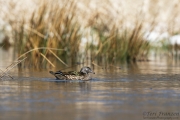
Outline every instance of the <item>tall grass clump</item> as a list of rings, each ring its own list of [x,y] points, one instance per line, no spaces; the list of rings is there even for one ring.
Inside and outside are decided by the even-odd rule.
[[[118,22],[111,20],[107,20],[107,22],[108,23],[104,24],[104,18],[103,21],[99,20],[101,22],[97,22],[98,17],[92,24],[92,32],[97,35],[94,39],[98,40],[98,44],[93,45],[95,44],[93,42],[89,43],[87,49],[90,49],[92,54],[92,59],[98,59],[98,61],[102,62],[102,61],[106,63],[107,62],[111,61],[112,62],[121,62],[130,61],[128,62],[144,61],[148,60],[147,56],[151,47],[149,41],[146,41],[143,36],[145,31],[143,29],[144,21],[140,19],[136,18],[134,23],[132,27],[128,27],[124,25],[125,23],[124,19],[123,19],[119,22]]]
[[[49,0],[40,0],[38,6],[29,14],[27,18],[22,16],[15,22],[9,22],[11,25],[13,30],[14,44],[18,53],[18,57],[24,56],[28,56],[30,62],[26,64],[28,64],[36,66],[41,65],[45,62],[44,66],[49,65],[55,67],[56,65],[56,60],[59,60],[62,64],[66,66],[71,65],[77,62],[82,58],[78,57],[81,55],[84,56],[85,61],[89,61],[89,57],[91,62],[97,61],[101,63],[128,61],[148,60],[147,59],[148,54],[151,47],[149,42],[145,40],[144,35],[147,29],[146,30],[147,23],[150,27],[150,31],[154,29],[156,25],[152,24],[155,18],[156,20],[155,16],[146,15],[147,10],[143,10],[142,4],[139,4],[143,1],[138,1],[136,6],[132,9],[134,10],[129,9],[123,10],[130,4],[121,1],[116,3],[108,0],[106,0],[97,6],[95,0],[90,1],[88,0],[86,2],[82,1],[70,0],[65,1],[63,0],[57,0],[53,1]],[[86,39],[86,43],[82,44],[82,39]]]
[[[76,10],[76,6],[75,2],[71,1],[60,2],[63,5],[57,4],[54,2],[46,1],[42,1],[41,5],[38,9],[33,12],[30,18],[30,19],[25,20],[25,18],[24,17],[17,27],[16,25],[13,30],[16,43],[15,44],[16,47],[18,52],[18,56],[20,56],[28,51],[32,51],[27,53],[31,56],[29,60],[35,65],[35,66],[43,62],[46,63],[54,60],[53,58],[61,59],[62,61],[66,62],[70,62],[75,61],[75,59],[79,50],[80,39],[81,37],[80,29],[80,25],[77,21],[75,12]],[[52,49],[56,47],[56,50]],[[38,48],[42,48],[43,49],[38,49]]]

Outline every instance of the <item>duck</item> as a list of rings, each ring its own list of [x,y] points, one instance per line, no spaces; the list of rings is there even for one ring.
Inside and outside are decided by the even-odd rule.
[[[84,81],[91,80],[91,77],[89,73],[91,73],[95,74],[95,72],[89,67],[82,67],[80,71],[78,72],[79,71],[74,71],[64,72],[60,71],[60,70],[55,72],[51,71],[48,72],[56,77],[56,79],[61,80],[83,80]]]

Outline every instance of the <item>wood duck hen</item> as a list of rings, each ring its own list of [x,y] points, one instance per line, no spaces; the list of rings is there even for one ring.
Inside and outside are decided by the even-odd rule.
[[[58,72],[49,71],[49,73],[50,73],[56,77],[56,79],[63,80],[85,80],[83,81],[88,80],[92,79],[91,78],[89,73],[91,73],[95,74],[91,68],[89,67],[82,67],[80,71],[79,72],[77,71],[71,71],[67,72],[57,71]]]

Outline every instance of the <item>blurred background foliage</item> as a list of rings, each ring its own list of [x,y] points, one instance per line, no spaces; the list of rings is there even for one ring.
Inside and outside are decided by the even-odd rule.
[[[1,42],[1,48],[7,48],[10,46],[14,46],[14,52],[17,58],[26,56],[29,58],[25,64],[28,65],[41,66],[43,62],[44,67],[55,67],[57,63],[61,63],[66,66],[70,66],[79,63],[94,63],[103,64],[121,62],[125,62],[148,61],[148,56],[152,51],[156,53],[159,51],[165,51],[169,55],[177,55],[180,48],[178,42],[180,43],[178,21],[180,17],[178,0],[172,0],[171,2],[167,0],[138,0],[135,2],[132,0],[122,1],[124,0],[104,0],[106,1],[86,0],[39,0],[38,1],[28,0],[24,1],[10,0],[0,2],[1,17],[0,21],[1,27]]]

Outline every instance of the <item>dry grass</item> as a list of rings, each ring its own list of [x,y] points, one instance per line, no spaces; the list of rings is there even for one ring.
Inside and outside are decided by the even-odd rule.
[[[42,63],[45,59],[52,67],[56,66],[51,62],[51,58],[54,57],[58,59],[61,63],[67,66],[68,65],[64,62],[67,62],[69,56],[73,61],[78,53],[81,35],[79,32],[80,28],[80,24],[76,21],[75,16],[74,10],[76,9],[76,5],[75,3],[70,1],[62,3],[65,5],[61,7],[55,3],[51,3],[47,2],[42,2],[41,5],[38,10],[33,12],[31,17],[25,24],[25,19],[24,19],[19,23],[20,27],[18,26],[14,28],[14,35],[16,43],[17,49],[19,56],[29,53],[35,66],[39,63]],[[53,48],[59,50],[53,51],[52,50]],[[62,49],[57,49],[60,48]]]
[[[91,58],[91,62],[98,61],[102,63],[106,62],[127,61],[147,60],[147,57],[151,46],[149,42],[144,40],[144,33],[153,31],[158,26],[158,22],[163,15],[169,16],[166,14],[160,14],[161,10],[172,11],[177,11],[179,8],[176,2],[172,2],[172,4],[166,9],[162,8],[162,10],[159,5],[163,3],[162,1],[158,1],[158,4],[156,4],[151,1],[148,3],[145,1],[138,0],[136,4],[132,7],[132,0],[125,1],[112,1],[107,0],[97,6],[96,7],[97,1],[74,1],[66,0],[68,1],[58,0],[53,2],[49,0],[40,0],[37,7],[33,11],[29,13],[27,17],[23,17],[23,15],[16,19],[9,19],[10,26],[12,27],[14,43],[19,57],[22,55],[30,56],[29,60],[34,66],[41,65],[40,63],[48,64],[52,67],[56,67],[56,63],[54,62],[54,58],[58,59],[62,65],[68,66],[67,63],[71,66],[75,63],[80,59]],[[163,19],[160,23],[168,21],[174,21],[169,28],[175,27],[176,21],[173,19],[177,19],[179,16],[178,14],[174,14],[171,19]],[[82,38],[85,38],[88,42],[84,44],[82,49],[81,42]],[[173,29],[168,29],[172,34],[178,30],[175,28]],[[60,49],[62,50],[53,50],[48,48]],[[155,9],[151,10],[152,6]],[[86,56],[81,58],[80,56]]]
[[[104,37],[104,36],[102,37],[106,40],[101,40],[103,41],[99,43],[97,47],[98,51],[96,52],[96,56],[101,56],[101,57],[105,56],[108,58],[106,59],[111,61],[124,60],[131,60],[135,61],[143,58],[141,57],[143,56],[148,57],[146,56],[147,54],[150,46],[148,42],[143,39],[141,25],[142,24],[135,26],[136,27],[132,29],[128,29],[121,33],[117,32],[119,31],[118,28],[113,28],[113,29],[109,35],[110,36]]]
[[[26,57],[22,59],[19,59],[13,62],[13,63],[6,67],[6,69],[4,71],[0,69],[0,71],[3,73],[0,75],[0,79],[4,79],[2,78],[6,76],[11,78],[12,79],[14,78],[12,76],[8,74],[8,72],[19,64],[24,61],[27,57]]]

